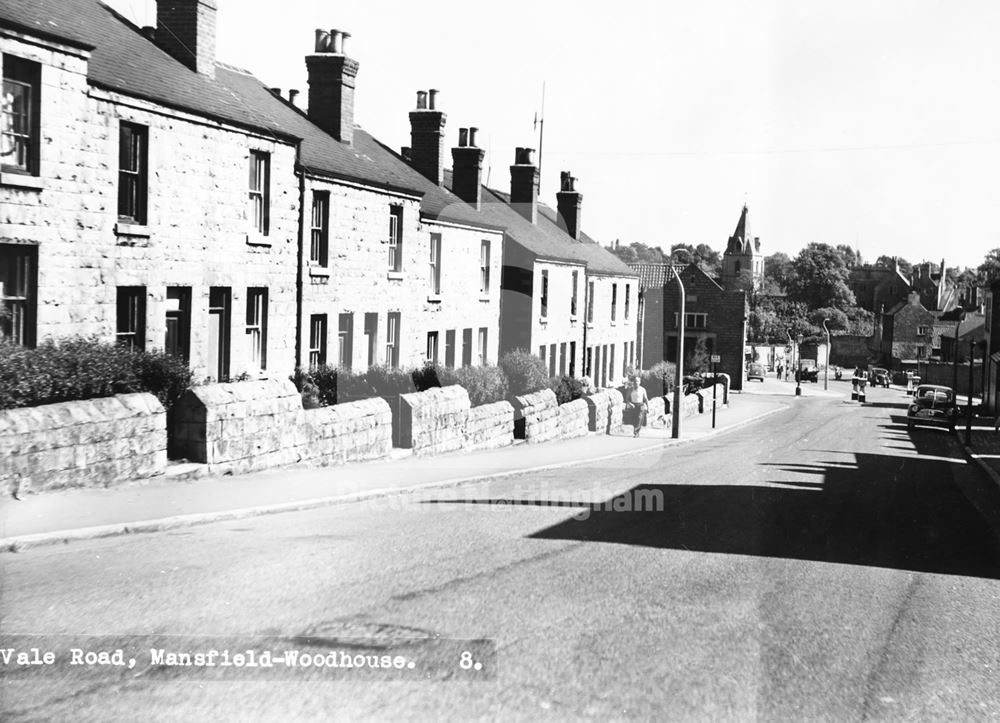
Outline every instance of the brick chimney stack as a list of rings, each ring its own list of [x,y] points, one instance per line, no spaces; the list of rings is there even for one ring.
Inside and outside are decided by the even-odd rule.
[[[155,34],[155,41],[158,46],[177,60],[196,72],[214,78],[215,65],[217,0],[157,0],[157,24]]]
[[[483,149],[476,146],[476,136],[478,129],[474,127],[466,129],[462,127],[459,131],[459,146],[452,148],[453,168],[452,192],[466,202],[478,209],[481,202],[482,165],[485,153]]]
[[[316,29],[315,52],[305,57],[308,74],[308,116],[314,123],[339,141],[349,144],[353,143],[355,86],[359,62],[346,56],[346,43],[351,33],[335,30]]]
[[[437,100],[438,90],[432,89],[428,91],[417,91],[417,108],[409,113],[411,128],[411,166],[438,186],[442,185],[443,178],[445,145],[444,130],[447,115],[437,109]]]
[[[582,204],[582,194],[575,190],[576,178],[572,176],[570,172],[565,171],[560,174],[561,180],[561,190],[557,194],[558,226],[577,241],[580,237],[581,210]]]
[[[537,199],[539,180],[539,173],[533,157],[534,149],[518,147],[515,153],[515,164],[510,167],[511,179],[510,201],[513,208],[521,215],[533,224],[537,222]]]

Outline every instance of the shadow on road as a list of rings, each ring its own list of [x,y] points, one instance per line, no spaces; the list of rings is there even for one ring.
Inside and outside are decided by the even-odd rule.
[[[815,483],[776,478],[768,481],[775,486],[745,485],[657,485],[637,487],[615,499],[591,506],[588,519],[571,519],[534,534],[534,538],[590,541],[704,552],[760,556],[883,567],[897,569],[1000,579],[1000,568],[994,551],[996,542],[988,525],[952,481],[952,462],[884,455],[856,454],[856,465],[791,463],[775,465],[772,471],[820,476]],[[636,498],[661,502],[657,510],[636,509]]]

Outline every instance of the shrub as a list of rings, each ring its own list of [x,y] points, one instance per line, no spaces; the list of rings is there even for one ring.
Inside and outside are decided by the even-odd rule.
[[[646,389],[647,393],[650,397],[667,395],[673,391],[676,373],[676,364],[665,361],[660,361],[648,370],[641,373],[641,385]]]
[[[539,391],[548,387],[548,374],[545,364],[539,357],[535,356],[524,350],[519,349],[504,354],[499,361],[499,365],[507,379],[509,396],[518,396]]]
[[[385,366],[372,366],[365,372],[350,379],[341,379],[342,383],[349,383],[352,388],[356,385],[359,391],[363,389],[367,397],[380,396],[390,396],[417,391],[410,371],[389,368]]]
[[[502,369],[495,366],[477,366],[448,370],[446,384],[458,384],[465,388],[469,395],[471,406],[477,406],[502,401],[508,397],[508,380]]]
[[[431,362],[426,362],[423,367],[414,369],[411,373],[412,380],[416,391],[425,391],[429,389],[451,383],[443,380],[452,371]]]
[[[564,375],[552,377],[549,381],[549,386],[555,394],[559,404],[563,404],[583,397],[586,392],[588,385],[584,380],[577,379],[569,376]]]
[[[168,410],[192,383],[191,371],[183,361],[162,352],[132,352],[122,347],[90,338],[72,338],[59,341],[46,340],[33,349],[19,347],[7,342],[0,342],[0,408],[24,407],[109,396],[120,393],[149,392],[155,395]]]

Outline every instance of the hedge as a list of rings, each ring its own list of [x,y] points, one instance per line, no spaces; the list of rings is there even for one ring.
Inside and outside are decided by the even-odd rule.
[[[0,409],[33,406],[110,396],[123,393],[146,392],[153,393],[168,410],[193,383],[192,371],[183,360],[160,351],[136,352],[92,338],[70,338],[58,341],[46,340],[33,349],[17,346],[8,341],[0,341]]]

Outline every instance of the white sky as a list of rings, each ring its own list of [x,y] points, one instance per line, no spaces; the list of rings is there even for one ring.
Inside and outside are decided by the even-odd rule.
[[[706,243],[722,251],[746,200],[763,251],[794,254],[809,241],[851,244],[870,262],[882,253],[976,267],[989,249],[1000,246],[1000,3],[993,0],[841,0],[835,3],[768,0],[715,0],[611,3],[513,0],[486,5],[454,0],[392,1],[218,0],[218,59],[250,70],[268,85],[307,91],[304,57],[312,48],[315,27],[351,31],[348,53],[360,62],[355,120],[393,148],[409,144],[409,117],[417,89],[439,88],[439,106],[448,114],[447,147],[457,145],[458,127],[478,125],[494,188],[507,189],[515,146],[537,146],[532,123],[546,81],[542,199],[554,206],[560,170],[572,170],[584,195],[583,218],[586,232],[606,244],[617,238],[667,247],[673,242]],[[155,25],[155,0],[105,0],[136,23]]]

